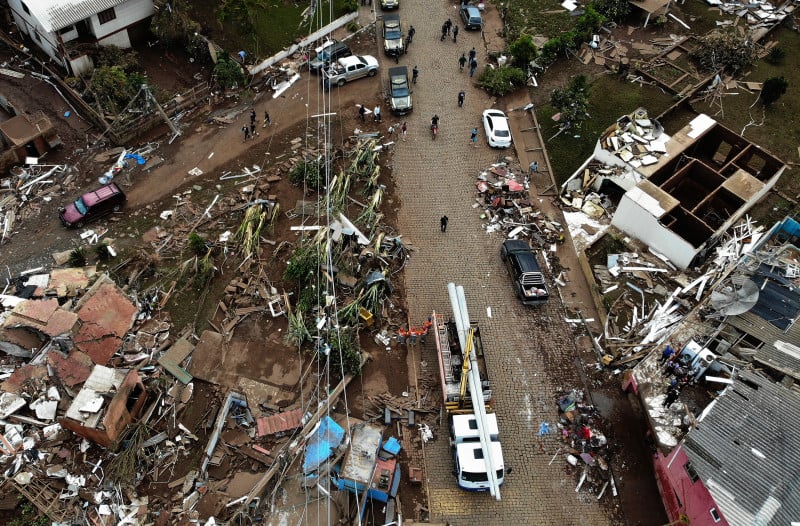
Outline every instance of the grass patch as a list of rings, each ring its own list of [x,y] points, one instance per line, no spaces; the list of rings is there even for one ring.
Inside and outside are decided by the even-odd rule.
[[[726,95],[722,97],[722,113],[719,106],[701,102],[694,104],[694,109],[708,114],[736,133],[741,133],[743,129],[751,120],[759,123],[763,120],[763,126],[748,126],[743,136],[761,146],[785,162],[798,162],[798,153],[797,149],[800,144],[800,126],[797,119],[800,114],[800,98],[791,95],[800,88],[800,56],[794,52],[788,52],[779,64],[773,64],[761,59],[741,80],[763,83],[769,77],[784,76],[789,83],[789,91],[770,107],[765,110],[759,101],[751,108],[759,93],[749,93],[742,89],[728,91],[733,92],[738,91],[739,95]],[[800,50],[800,34],[781,27],[773,34],[773,38],[779,42],[779,46],[786,50]],[[778,185],[792,196],[800,194],[800,183],[786,171]]]
[[[244,49],[249,55],[249,59],[257,60],[269,57],[316,30],[345,14],[345,0],[335,0],[332,11],[330,2],[319,3],[315,17],[304,21],[302,15],[309,5],[305,3],[293,3],[269,0],[258,1],[250,0],[228,0],[232,4],[236,4],[235,14],[220,20],[220,2],[205,0],[191,3],[190,13],[192,18],[201,24],[204,31],[218,44],[232,54]]]
[[[562,183],[593,153],[596,142],[600,135],[622,115],[632,112],[639,107],[645,107],[651,116],[656,116],[673,103],[673,98],[656,88],[622,81],[616,76],[604,75],[591,82],[589,106],[590,119],[585,121],[580,129],[567,131],[553,139],[549,140],[558,130],[557,124],[551,119],[555,111],[549,104],[537,108],[537,116],[557,183]]]
[[[551,38],[574,28],[577,18],[566,12],[557,0],[524,0],[511,2],[507,0],[497,5],[501,10],[505,10],[505,29],[507,38],[511,41],[522,34],[541,35]]]

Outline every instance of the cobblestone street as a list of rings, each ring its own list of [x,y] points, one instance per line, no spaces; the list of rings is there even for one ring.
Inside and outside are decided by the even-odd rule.
[[[467,493],[456,488],[445,420],[434,432],[436,439],[425,446],[427,486],[432,519],[458,525],[590,525],[613,524],[609,511],[590,494],[575,492],[574,477],[565,473],[563,461],[549,462],[560,446],[553,435],[539,440],[536,435],[540,422],[557,422],[556,392],[584,386],[576,366],[578,354],[572,328],[564,321],[565,313],[557,293],[543,309],[526,308],[517,301],[499,254],[501,236],[485,232],[475,204],[475,175],[509,152],[493,151],[486,144],[480,118],[481,111],[492,106],[493,99],[473,85],[486,62],[481,32],[464,31],[455,4],[404,0],[400,12],[405,26],[414,25],[417,33],[403,62],[420,70],[418,83],[414,87],[414,110],[408,119],[408,135],[404,143],[399,137],[392,166],[400,200],[399,227],[414,250],[405,274],[410,319],[419,324],[434,310],[449,316],[451,312],[446,286],[451,281],[464,286],[471,320],[480,324],[500,426],[506,465],[514,468],[501,489],[502,501],[496,501],[488,494]],[[421,350],[420,374],[438,376],[433,340]],[[473,47],[477,50],[478,70],[471,80],[467,68],[459,73],[458,58]],[[461,27],[457,44],[450,39],[440,42],[441,25],[448,17]],[[432,114],[440,115],[439,139],[433,141],[428,127]],[[469,141],[471,128],[479,128],[478,148],[472,147]],[[446,234],[440,231],[438,220],[445,214],[450,218]],[[465,107],[457,107],[457,93],[466,90]]]

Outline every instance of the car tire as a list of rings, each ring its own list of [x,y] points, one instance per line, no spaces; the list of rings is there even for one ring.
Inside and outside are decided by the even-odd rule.
[[[377,71],[373,69],[368,72],[368,76],[371,77],[375,76],[376,72]]]
[[[337,86],[340,87],[344,86],[345,82],[345,80],[343,79],[341,79],[337,81]]]
[[[112,208],[112,212],[118,212],[121,210],[122,206],[123,205],[117,204]]]
[[[83,228],[85,224],[86,223],[82,220],[79,221],[73,224],[73,226],[77,228]]]

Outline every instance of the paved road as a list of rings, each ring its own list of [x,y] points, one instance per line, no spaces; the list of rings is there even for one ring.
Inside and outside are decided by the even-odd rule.
[[[547,464],[560,445],[552,436],[540,441],[536,436],[540,421],[556,422],[555,392],[583,386],[575,366],[577,353],[572,329],[563,321],[565,312],[558,298],[539,310],[525,308],[514,300],[508,277],[499,257],[500,237],[483,231],[480,210],[473,208],[475,175],[497,159],[499,152],[488,149],[481,130],[478,149],[469,144],[470,129],[480,127],[480,111],[492,105],[492,98],[473,86],[467,73],[459,73],[457,60],[461,52],[476,47],[481,69],[486,61],[480,33],[460,31],[458,44],[438,40],[442,23],[449,17],[457,21],[456,6],[443,1],[403,0],[400,12],[406,24],[414,24],[417,33],[404,63],[421,70],[414,92],[414,113],[408,117],[409,131],[406,142],[399,141],[395,152],[393,171],[401,204],[399,215],[400,230],[416,249],[406,271],[407,297],[411,320],[418,324],[434,309],[450,314],[446,285],[450,280],[465,287],[470,317],[480,323],[494,390],[507,466],[514,468],[501,492],[503,500],[496,502],[489,495],[461,492],[455,485],[446,428],[434,429],[437,439],[425,446],[425,464],[431,518],[457,525],[590,525],[613,524],[608,512],[589,493],[575,493],[575,475],[565,474],[563,461]],[[434,350],[429,342],[420,359],[420,374],[437,375]],[[441,117],[439,138],[433,142],[428,129],[429,119],[435,112]],[[467,93],[465,107],[457,108],[457,92],[463,88]],[[446,214],[450,219],[446,234],[439,231],[439,218]]]

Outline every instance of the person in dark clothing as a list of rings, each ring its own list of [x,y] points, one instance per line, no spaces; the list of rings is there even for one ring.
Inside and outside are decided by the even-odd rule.
[[[474,47],[470,50],[469,55],[469,61],[472,62],[476,57],[476,51]]]
[[[265,127],[271,124],[271,120],[268,111],[265,110],[264,113],[263,127]]]
[[[416,64],[412,70],[412,83],[415,84],[417,83],[417,80],[419,72],[418,67],[417,68]]]
[[[454,26],[452,30],[453,36],[453,42],[456,43],[457,41],[457,36],[459,31],[459,27],[458,26]]]
[[[250,130],[248,126],[246,125],[242,127],[242,129],[244,136],[244,141],[247,141],[249,138],[250,134]]]
[[[440,222],[440,226],[441,232],[446,232],[446,231],[449,219],[446,215],[441,217]]]
[[[446,22],[445,23],[447,35],[449,35],[452,27],[453,25],[452,20],[448,18]]]
[[[458,106],[461,107],[462,107],[464,102],[465,97],[465,93],[463,90],[458,93]]]
[[[252,127],[255,123],[256,119],[256,113],[254,109],[251,109],[250,118],[250,123]]]
[[[441,32],[441,36],[440,41],[444,41],[448,33],[448,28],[446,24],[446,23],[442,25]]]
[[[366,111],[366,107],[363,105],[361,105],[359,109],[359,117],[362,122],[366,121],[365,120]]]
[[[478,65],[476,60],[473,59],[470,63],[470,77],[474,76],[474,74],[476,70]]]
[[[464,53],[463,52],[461,56],[459,59],[459,65],[460,71],[463,71],[465,64],[466,66],[467,60],[467,59]]]
[[[667,392],[667,396],[666,396],[662,406],[668,408],[678,399],[680,392],[678,388],[670,387]]]
[[[412,42],[416,31],[415,30],[414,26],[412,24],[409,29],[407,35],[407,42],[410,43]]]
[[[250,132],[253,138],[254,139],[256,135],[255,129],[256,131],[256,125],[254,120],[250,125]]]

